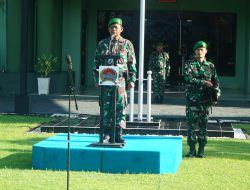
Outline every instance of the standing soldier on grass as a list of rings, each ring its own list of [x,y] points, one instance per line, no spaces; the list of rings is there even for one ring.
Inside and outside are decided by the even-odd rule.
[[[169,54],[167,53],[163,50],[164,46],[165,45],[161,42],[160,42],[156,44],[156,50],[151,53],[149,60],[149,70],[153,71],[152,72],[153,84],[153,90],[156,104],[157,103],[161,103],[163,102],[165,86],[166,82],[166,77],[168,77],[170,73]]]
[[[126,118],[125,109],[127,105],[127,101],[126,84],[130,88],[134,88],[136,79],[136,61],[134,49],[133,44],[129,40],[125,39],[121,36],[123,29],[122,23],[122,19],[118,18],[114,18],[109,21],[108,26],[110,37],[104,39],[98,43],[96,51],[96,56],[94,62],[95,63],[94,72],[95,84],[98,88],[99,79],[98,70],[100,66],[107,66],[112,65],[112,61],[108,60],[106,61],[100,58],[101,55],[119,55],[120,57],[116,63],[119,68],[119,80],[117,96],[116,103],[116,126],[115,143],[124,143],[124,139],[122,139],[122,129],[126,127]],[[111,134],[111,128],[112,126],[111,121],[112,105],[111,101],[112,97],[112,87],[108,86],[103,86],[104,90],[103,99],[102,99],[104,112],[103,115],[104,120],[103,123],[104,131],[104,135],[103,142],[109,142]]]
[[[190,148],[190,152],[185,157],[196,157],[205,158],[204,148],[207,143],[207,126],[209,115],[209,111],[212,105],[218,101],[218,97],[220,96],[219,81],[214,64],[206,60],[205,56],[207,52],[207,45],[204,41],[200,41],[195,44],[193,48],[195,55],[194,59],[187,62],[185,66],[185,74],[184,76],[187,88],[186,91],[186,114],[188,125],[187,138],[187,142]],[[198,129],[198,142],[199,144],[198,153],[196,156],[196,151],[195,146],[197,142],[195,129],[197,125]]]

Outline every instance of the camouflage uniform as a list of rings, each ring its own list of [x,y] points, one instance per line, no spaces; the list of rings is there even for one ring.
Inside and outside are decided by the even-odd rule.
[[[205,60],[203,63],[199,63],[196,59],[188,61],[185,65],[185,76],[184,76],[187,88],[186,91],[186,115],[188,124],[188,128],[187,141],[188,145],[195,145],[197,141],[195,131],[196,126],[198,126],[198,140],[199,144],[203,147],[207,144],[207,124],[209,116],[209,109],[213,103],[217,101],[218,97],[220,96],[219,81],[214,65],[212,63]],[[205,86],[204,83],[205,79],[207,81],[211,81],[214,87],[210,88]]]
[[[153,84],[153,90],[155,98],[157,102],[161,102],[163,98],[165,87],[166,76],[169,76],[170,70],[169,58],[169,54],[163,51],[159,53],[158,51],[154,51],[150,56],[149,63],[149,70],[153,71],[152,72]]]
[[[113,60],[103,60],[97,56],[110,54],[113,55],[120,55],[120,57],[117,61],[117,65],[119,68],[119,81],[117,97],[116,104],[116,125],[119,129],[127,127],[125,122],[126,118],[125,110],[127,103],[126,83],[132,82],[136,82],[136,66],[135,68],[136,61],[134,49],[132,43],[128,40],[121,37],[117,40],[119,41],[113,40],[111,42],[111,36],[99,42],[96,51],[96,56],[94,62],[95,64],[94,71],[95,82],[98,83],[99,81],[97,69],[99,69],[99,66],[107,66],[113,64]],[[112,125],[111,122],[111,115],[112,105],[111,101],[112,97],[112,87],[106,86],[105,85],[103,99],[99,101],[103,101],[104,113],[103,112],[104,124],[104,129],[105,129],[104,133],[109,134]]]

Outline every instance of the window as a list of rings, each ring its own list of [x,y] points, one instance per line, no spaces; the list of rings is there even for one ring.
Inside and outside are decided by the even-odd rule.
[[[153,44],[158,41],[162,41],[167,44],[166,51],[169,51],[171,68],[170,78],[169,82],[173,84],[179,83],[182,79],[184,62],[192,56],[193,52],[193,46],[197,41],[202,40],[207,42],[209,47],[207,57],[207,59],[214,63],[220,76],[235,76],[236,52],[236,14],[230,13],[216,13],[194,12],[161,11],[154,11],[146,11],[145,49],[145,74],[147,69],[147,61],[149,55],[153,49]],[[139,11],[99,11],[98,16],[98,41],[109,35],[107,29],[107,24],[111,17],[122,17],[124,21],[124,29],[123,36],[133,42],[137,55],[138,60],[139,32]]]

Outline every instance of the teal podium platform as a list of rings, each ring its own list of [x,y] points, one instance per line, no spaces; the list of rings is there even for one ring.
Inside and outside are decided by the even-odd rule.
[[[182,136],[124,136],[126,143],[123,148],[113,148],[93,147],[89,147],[90,144],[99,140],[99,135],[79,134],[71,134],[70,149],[70,170],[75,171],[92,171],[110,173],[153,173],[157,174],[170,173],[176,173],[182,160]],[[33,145],[32,154],[32,165],[34,169],[63,170],[67,170],[67,134],[60,134],[55,136],[54,136]]]

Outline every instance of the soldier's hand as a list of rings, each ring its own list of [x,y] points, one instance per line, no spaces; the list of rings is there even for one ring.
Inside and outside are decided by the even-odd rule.
[[[130,88],[134,88],[135,87],[135,83],[133,82],[129,82],[128,86],[129,90]]]
[[[98,88],[100,88],[100,85],[97,83],[95,83],[95,87]]]
[[[212,85],[211,81],[205,80],[204,83],[205,86],[208,87],[213,87],[213,83]]]

